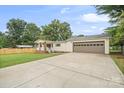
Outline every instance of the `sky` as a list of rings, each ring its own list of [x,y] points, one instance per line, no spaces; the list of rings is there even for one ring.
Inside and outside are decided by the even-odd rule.
[[[36,24],[39,28],[40,27],[44,25],[49,24],[52,20],[57,19],[58,19],[62,22],[66,21],[67,22],[70,24],[71,30],[73,33],[73,35],[77,35],[81,34],[86,35],[94,35],[103,33],[105,28],[109,27],[111,25],[108,22],[109,19],[107,15],[98,15],[94,6],[90,6],[82,5],[83,6],[75,5],[62,5],[64,6],[56,5],[31,5],[33,6],[25,5],[16,5],[18,6],[12,5],[14,6],[11,5],[7,6],[0,6],[0,31],[4,32],[7,31],[6,27],[6,23],[12,18],[17,18],[22,19],[28,22],[28,23],[32,22]]]

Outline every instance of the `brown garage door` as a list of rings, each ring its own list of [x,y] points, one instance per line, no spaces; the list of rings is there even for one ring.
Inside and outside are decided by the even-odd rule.
[[[74,42],[73,45],[73,50],[74,52],[78,52],[91,53],[104,53],[105,48],[104,41],[96,41],[92,42]]]

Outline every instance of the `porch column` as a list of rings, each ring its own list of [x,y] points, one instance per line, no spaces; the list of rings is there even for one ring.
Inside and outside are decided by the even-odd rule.
[[[42,45],[41,41],[39,44],[39,48],[41,52]]]
[[[44,47],[44,51],[46,52],[46,42],[43,43]]]

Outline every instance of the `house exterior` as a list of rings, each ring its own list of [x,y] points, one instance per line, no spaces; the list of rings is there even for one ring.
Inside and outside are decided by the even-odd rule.
[[[45,50],[49,52],[73,52],[88,53],[98,53],[105,54],[109,54],[109,37],[104,34],[102,34],[100,35],[85,36],[83,37],[73,37],[65,41],[48,41],[38,40],[35,42],[37,45],[37,50],[39,51],[43,51]]]

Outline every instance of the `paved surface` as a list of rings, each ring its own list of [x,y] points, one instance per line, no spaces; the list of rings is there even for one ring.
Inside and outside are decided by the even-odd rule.
[[[77,87],[79,88],[82,87],[124,87],[123,74],[122,76],[114,63],[113,65],[113,62],[109,55],[98,54],[78,53],[68,53],[66,54],[65,54],[53,57],[28,63],[18,65],[0,69],[0,87],[25,87],[23,88],[30,87],[50,87],[48,88],[56,87],[54,88],[61,87],[72,87],[70,88]]]

